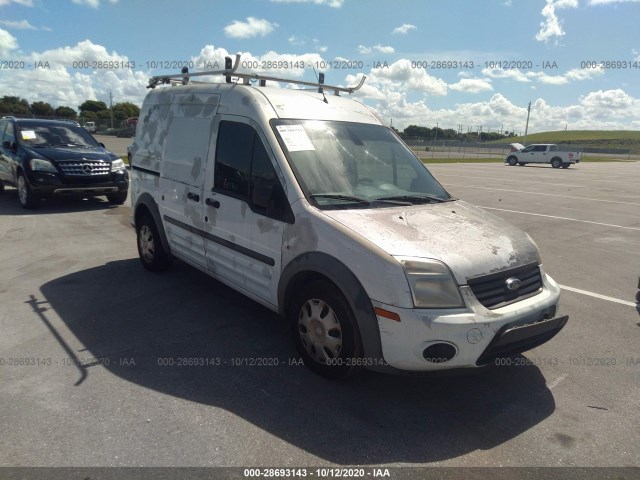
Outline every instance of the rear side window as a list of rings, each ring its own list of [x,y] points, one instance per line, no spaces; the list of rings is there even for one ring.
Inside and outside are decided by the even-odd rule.
[[[6,128],[7,122],[5,121],[0,121],[0,145],[1,147],[4,140],[4,133]]]
[[[281,185],[266,149],[254,128],[249,125],[241,123],[222,121],[219,128],[214,171],[214,189],[219,192],[239,199],[248,203],[251,209],[256,213],[287,222],[292,221],[293,215]]]

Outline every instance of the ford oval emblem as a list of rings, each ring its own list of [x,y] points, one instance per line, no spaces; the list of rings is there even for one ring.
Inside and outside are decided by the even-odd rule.
[[[521,280],[515,277],[510,277],[512,278],[507,279],[505,283],[506,286],[508,290],[513,291],[517,290],[519,288],[521,284]]]

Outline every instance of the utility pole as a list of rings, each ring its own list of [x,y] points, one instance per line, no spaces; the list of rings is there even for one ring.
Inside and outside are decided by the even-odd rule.
[[[109,92],[110,100],[110,109],[111,125],[111,129],[115,128],[114,127],[113,116],[113,109],[112,96],[112,92]]]
[[[529,117],[530,115],[531,102],[528,103],[527,112],[527,117],[525,131],[523,142],[523,143],[526,148],[526,141],[528,130]]]

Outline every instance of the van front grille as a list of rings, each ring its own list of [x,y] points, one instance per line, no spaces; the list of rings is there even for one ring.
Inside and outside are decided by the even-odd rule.
[[[534,264],[468,280],[468,284],[474,294],[480,303],[487,308],[494,309],[516,302],[535,295],[541,292],[542,288],[542,281],[540,269],[538,265]]]

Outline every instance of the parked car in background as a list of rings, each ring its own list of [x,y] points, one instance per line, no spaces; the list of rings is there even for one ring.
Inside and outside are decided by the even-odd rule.
[[[41,198],[66,195],[85,197],[105,195],[110,203],[119,204],[125,203],[128,193],[129,177],[123,161],[95,140],[85,129],[67,121],[24,119],[19,119],[12,117],[3,117],[0,121],[0,189],[7,185],[17,187],[19,203],[25,208],[36,208]]]
[[[553,144],[532,144],[525,147],[521,144],[517,143],[511,143],[511,150],[505,158],[505,162],[512,166],[518,165],[523,166],[529,163],[537,163],[550,164],[555,168],[567,168],[572,164],[580,163],[581,155],[579,152],[569,152],[561,151],[557,145]]]
[[[85,122],[84,127],[89,133],[95,133],[97,132],[97,128],[95,122]]]

